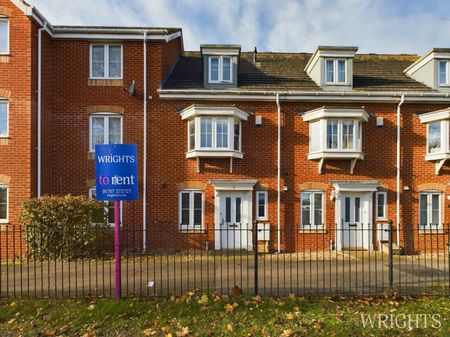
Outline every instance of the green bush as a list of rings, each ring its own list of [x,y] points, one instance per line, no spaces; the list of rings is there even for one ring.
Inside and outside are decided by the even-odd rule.
[[[32,258],[43,259],[69,259],[95,257],[101,256],[108,245],[110,238],[110,229],[107,223],[107,217],[104,204],[83,196],[68,196],[48,196],[37,199],[31,199],[23,204],[20,219],[21,224],[25,231],[25,237],[28,255]]]

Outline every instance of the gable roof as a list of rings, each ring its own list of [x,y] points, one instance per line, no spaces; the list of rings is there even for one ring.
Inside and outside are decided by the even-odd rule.
[[[312,54],[310,53],[257,53],[258,62],[253,64],[253,52],[242,52],[239,59],[238,90],[292,90],[319,91],[323,90],[303,71]],[[419,58],[417,55],[356,54],[354,58],[353,65],[353,91],[434,91],[425,85],[412,79],[403,73],[406,68]],[[204,89],[201,52],[185,52],[183,56],[179,59],[172,72],[163,85],[162,89]]]

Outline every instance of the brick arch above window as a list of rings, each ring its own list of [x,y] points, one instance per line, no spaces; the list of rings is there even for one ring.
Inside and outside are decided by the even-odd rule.
[[[197,181],[186,181],[178,183],[177,184],[177,189],[179,190],[192,189],[205,190],[206,188],[206,183],[201,182]]]
[[[1,89],[0,87],[0,98],[6,99],[10,99],[11,95],[11,91],[10,91],[6,89]]]
[[[0,7],[0,16],[6,17],[10,17],[11,15],[12,10],[9,8],[4,7]]]
[[[446,184],[434,183],[422,183],[424,184],[419,184],[416,186],[416,190],[419,192],[426,191],[436,191],[445,192],[446,188],[447,190],[447,186]]]
[[[300,191],[309,190],[314,190],[327,191],[328,187],[329,186],[325,183],[317,182],[305,182],[307,183],[302,183],[298,185]]]
[[[11,180],[11,177],[10,177],[6,175],[0,174],[0,184],[9,184]]]
[[[87,107],[87,111],[89,114],[94,113],[106,113],[104,112],[113,113],[124,114],[125,110],[125,108],[120,106],[110,105],[93,105]]]

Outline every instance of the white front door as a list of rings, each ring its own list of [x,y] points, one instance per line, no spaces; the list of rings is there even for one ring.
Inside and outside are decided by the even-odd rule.
[[[219,191],[216,195],[216,249],[243,249],[252,250],[252,237],[251,233],[252,223],[252,191]]]
[[[337,218],[338,226],[336,235],[337,237],[337,249],[363,249],[372,250],[373,247],[371,243],[372,233],[371,234],[372,228],[371,222],[372,216],[372,193],[345,193],[340,193],[339,200],[340,205],[337,211]]]

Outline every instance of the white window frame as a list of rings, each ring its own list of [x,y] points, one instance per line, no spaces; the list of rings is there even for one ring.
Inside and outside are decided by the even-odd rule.
[[[208,82],[211,83],[232,83],[233,81],[233,57],[231,56],[209,56],[208,59]],[[218,80],[212,80],[211,77],[211,61],[213,58],[219,60],[218,65],[218,72],[219,72],[218,76]],[[230,59],[230,80],[224,80],[223,77],[223,59],[226,58]]]
[[[179,210],[179,219],[178,221],[180,230],[204,230],[204,224],[205,202],[205,195],[203,190],[193,189],[186,189],[184,190],[180,190],[179,193],[178,212]],[[201,222],[201,226],[199,227],[194,226],[194,193],[200,193],[202,197],[202,207]],[[190,205],[189,206],[189,215],[190,223],[187,225],[182,224],[182,194],[187,193],[190,195],[189,200]]]
[[[443,193],[439,191],[424,191],[419,193],[419,207],[418,211],[419,217],[419,221],[418,221],[420,230],[421,229],[441,229],[442,227],[443,211],[444,211],[443,206]],[[432,228],[432,196],[434,195],[438,195],[439,197],[439,221],[437,226],[435,225],[434,224]],[[426,194],[427,198],[427,222],[426,224],[422,224],[420,218],[421,214],[421,196]]]
[[[95,43],[90,45],[89,68],[89,73],[90,79],[123,79],[123,45],[121,44],[107,44]],[[109,47],[111,46],[116,47],[120,47],[121,49],[121,72],[120,77],[110,77],[109,74]],[[94,77],[93,74],[93,49],[94,45],[96,47],[100,46],[104,48],[104,76],[102,77]]]
[[[195,148],[189,148],[189,136],[190,138],[189,129],[189,125],[190,119],[187,125],[188,151],[228,151],[241,152],[242,148],[242,123],[240,120],[233,117],[223,116],[205,116],[194,117],[195,123]],[[212,119],[212,147],[201,147],[201,122],[202,118]],[[228,123],[228,147],[217,147],[217,119],[227,119]],[[238,122],[240,130],[239,135],[239,149],[235,151],[234,142],[234,126],[236,121]]]
[[[268,219],[268,191],[256,191],[256,220],[261,221],[267,221]],[[264,205],[264,215],[262,218],[259,214],[260,201],[259,198],[260,195],[264,195],[265,204]]]
[[[376,220],[387,220],[387,192],[383,191],[379,192],[376,192],[375,195],[376,215]],[[384,201],[383,210],[384,216],[381,217],[378,212],[378,205],[379,207],[378,200],[378,196],[380,195],[384,195]]]
[[[300,192],[300,218],[301,228],[316,229],[323,229],[325,224],[324,225],[325,213],[325,192],[320,190],[305,190]],[[321,224],[319,225],[313,225],[314,221],[314,210],[315,206],[314,201],[314,194],[321,194],[322,196],[322,215]],[[302,195],[307,193],[310,194],[310,220],[309,224],[304,224],[303,221],[303,214]]]
[[[449,73],[450,67],[450,62],[445,60],[440,60],[438,61],[437,74],[437,80],[438,86],[450,86],[450,71]],[[446,71],[446,76],[445,82],[440,82],[440,65],[441,63],[445,63]]]
[[[104,127],[104,144],[109,144],[109,118],[120,118],[121,128],[121,137],[119,145],[123,143],[123,116],[119,114],[107,113],[97,113],[89,115],[89,152],[95,152],[95,147],[93,143],[92,130],[93,117],[94,118],[102,117],[108,120],[108,121],[107,125],[105,122]]]
[[[0,99],[0,104],[5,104],[6,106],[6,134],[1,134],[0,132],[0,138],[5,138],[9,137],[9,103],[6,101],[1,101]]]
[[[0,52],[0,55],[9,55],[10,53],[10,22],[8,17],[6,17],[0,16],[0,21],[6,21],[7,25],[7,42],[6,51],[4,52]]]
[[[348,60],[346,59],[338,58],[334,59],[329,58],[325,59],[324,71],[325,83],[328,85],[348,85]],[[345,81],[343,82],[339,82],[338,79],[338,74],[339,76],[338,69],[338,62],[340,61],[344,61],[345,69],[344,74],[345,72]],[[333,61],[333,81],[328,81],[327,76],[327,62],[329,61]]]
[[[120,201],[120,214],[119,218],[120,226],[121,228],[123,225],[123,203],[124,202]],[[90,187],[88,191],[88,196],[90,199],[94,199],[94,191],[96,195],[96,187]],[[107,201],[103,201],[99,200],[97,201],[102,202],[105,204],[104,211],[105,209],[105,214],[109,220],[109,202]],[[107,222],[109,226],[114,228],[115,227],[115,223],[111,223]]]
[[[360,152],[361,150],[362,134],[362,130],[361,123],[358,119],[348,118],[331,118],[329,119],[324,119],[324,142],[321,151],[332,151],[341,152],[345,151],[356,152]],[[343,148],[343,127],[344,121],[353,121],[354,125],[353,126],[353,148]],[[338,144],[337,148],[328,148],[328,129],[327,125],[329,120],[338,121],[337,135],[338,139]]]
[[[0,217],[0,224],[8,224],[9,222],[9,186],[6,184],[0,184],[0,187],[5,188],[6,188],[6,217],[5,219],[1,219]]]
[[[436,121],[433,121],[426,124],[426,129],[427,133],[426,138],[426,154],[429,155],[433,155],[448,152],[449,150],[449,139],[448,135],[449,129],[449,122],[446,120],[440,120]],[[429,130],[431,125],[436,123],[440,123],[440,151],[434,152],[430,152],[429,149],[430,132]]]

